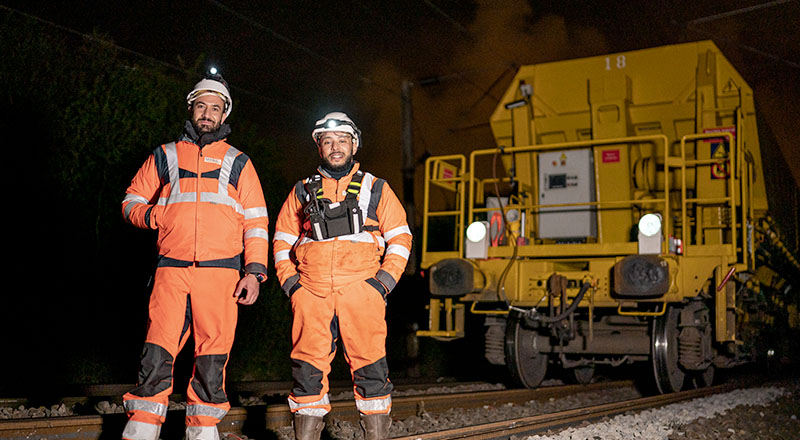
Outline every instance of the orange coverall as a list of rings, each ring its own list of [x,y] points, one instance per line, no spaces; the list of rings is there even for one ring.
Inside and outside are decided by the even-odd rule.
[[[385,319],[385,297],[395,286],[406,266],[412,243],[412,237],[403,207],[387,182],[364,172],[358,202],[363,215],[366,231],[317,241],[313,239],[303,211],[308,199],[303,181],[298,182],[287,197],[278,216],[273,244],[276,270],[283,289],[290,295],[294,317],[292,331],[293,348],[292,353],[294,386],[289,397],[290,411],[313,416],[323,415],[330,411],[328,374],[336,349],[336,340],[341,338],[353,381],[357,408],[363,414],[390,413],[392,384],[388,379],[385,345],[387,331]],[[343,202],[348,187],[355,173],[360,172],[357,161],[349,174],[336,181],[321,168],[323,197],[335,202]]]
[[[159,260],[149,307],[149,324],[136,388],[122,397],[129,416],[122,438],[156,438],[165,419],[169,396],[172,391],[173,361],[192,332],[195,340],[195,365],[187,393],[186,426],[199,435],[205,430],[217,437],[216,426],[231,407],[225,392],[225,369],[234,338],[238,309],[233,293],[239,280],[243,257],[245,272],[266,274],[268,255],[268,214],[260,182],[252,163],[247,156],[221,139],[200,147],[185,137],[180,141],[159,146],[148,158],[132,180],[122,204],[123,218],[139,228],[158,229]]]

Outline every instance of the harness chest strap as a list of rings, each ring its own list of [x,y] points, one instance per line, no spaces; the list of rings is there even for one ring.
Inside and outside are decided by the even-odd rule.
[[[326,239],[349,234],[356,234],[366,231],[372,232],[379,230],[377,226],[365,224],[369,211],[368,203],[371,198],[371,194],[364,195],[362,191],[362,182],[366,174],[359,169],[353,176],[346,189],[344,202],[332,202],[324,197],[322,185],[322,176],[318,173],[305,180],[302,188],[305,193],[301,200],[305,199],[304,215],[312,228],[311,232],[316,240]],[[359,194],[364,200],[359,201]]]

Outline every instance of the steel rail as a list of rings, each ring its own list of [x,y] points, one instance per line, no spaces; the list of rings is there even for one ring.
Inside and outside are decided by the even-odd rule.
[[[582,392],[589,392],[634,385],[632,381],[616,381],[582,385],[557,386],[540,388],[406,396],[395,397],[393,401],[392,416],[399,419],[414,416],[421,412],[433,413],[442,412],[454,408],[479,408],[487,405],[522,404],[533,400],[544,401]],[[25,419],[0,419],[0,438],[14,440],[44,439],[49,440],[96,440],[107,437],[112,433],[121,433],[126,419],[125,414],[116,413],[101,415],[86,415]],[[217,427],[221,433],[232,433],[238,435],[250,432],[260,433],[268,429],[275,430],[291,425],[291,413],[286,404],[274,404],[232,408]],[[359,417],[353,399],[333,401],[330,416],[343,421],[357,422]],[[170,432],[179,431],[183,420],[180,410],[170,410],[164,428]]]
[[[393,397],[392,402],[392,418],[401,419],[417,415],[422,412],[435,413],[443,412],[455,408],[469,409],[487,406],[498,406],[510,403],[520,405],[532,401],[546,401],[552,398],[561,398],[582,392],[591,392],[628,386],[633,386],[633,381],[624,381],[602,382],[586,385],[574,385],[547,387],[532,389],[521,389],[428,395]],[[267,429],[277,429],[291,425],[291,413],[287,405],[268,405],[266,415]],[[354,423],[359,422],[359,414],[352,400],[331,402],[331,410],[328,417]]]
[[[738,387],[733,384],[722,385],[674,393],[605,404],[515,419],[415,435],[392,438],[392,440],[438,440],[451,439],[474,440],[507,439],[512,435],[519,436],[530,435],[553,429],[565,428],[579,424],[583,422],[632,411],[637,411],[733,390]]]

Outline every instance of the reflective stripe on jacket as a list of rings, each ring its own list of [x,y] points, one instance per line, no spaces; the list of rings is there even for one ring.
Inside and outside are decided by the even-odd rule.
[[[302,211],[307,201],[304,181],[297,182],[287,198],[278,216],[273,244],[276,269],[282,287],[289,293],[298,282],[316,294],[322,295],[352,283],[375,277],[390,291],[394,288],[406,266],[412,243],[412,234],[407,224],[405,210],[395,194],[385,180],[377,178],[369,173],[364,173],[358,198],[366,230],[360,233],[340,236],[324,240],[314,240],[308,232],[310,226]],[[336,203],[345,200],[347,188],[353,176],[360,169],[357,161],[349,174],[338,180],[331,178],[321,168],[323,196]]]
[[[190,265],[239,268],[242,252],[244,252],[245,271],[265,273],[268,259],[268,214],[259,178],[248,156],[221,140],[201,147],[186,140],[159,146],[154,150],[134,177],[122,203],[123,216],[127,221],[140,228],[157,229],[160,266],[186,266]]]

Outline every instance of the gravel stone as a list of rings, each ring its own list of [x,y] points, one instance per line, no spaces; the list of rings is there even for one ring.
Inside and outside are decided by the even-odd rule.
[[[49,408],[43,406],[27,408],[22,405],[16,408],[10,407],[4,407],[0,408],[0,419],[16,419],[33,418],[56,417],[60,417],[74,415],[74,407],[67,407],[64,403],[56,405],[53,405]]]
[[[121,405],[107,401],[100,401],[95,405],[95,409],[99,414],[103,414],[124,413],[125,411],[123,405]]]
[[[720,439],[735,440],[787,440],[800,438],[800,380],[792,379],[756,388],[745,388],[720,395],[697,399],[637,413],[629,413],[591,423],[586,422],[564,430],[548,432],[538,436],[512,438],[530,440],[611,440],[615,439],[692,440]],[[469,410],[455,408],[440,414],[430,414],[421,406],[414,417],[393,420],[390,437],[409,436],[425,432],[462,427],[508,419],[530,416],[603,403],[637,398],[642,396],[633,386],[607,391],[582,393],[560,399],[552,398],[544,402],[530,401],[523,405],[508,404]],[[67,416],[74,414],[74,408],[61,404],[48,407],[0,407],[0,419]],[[326,417],[327,438],[338,440],[363,440],[363,434],[360,425]],[[442,386],[432,390],[413,390],[397,391],[392,395],[437,394],[448,392],[470,392],[503,389],[503,385],[485,384],[472,384],[453,387]],[[94,407],[99,414],[124,413],[122,405],[103,400]],[[275,433],[280,440],[294,439],[291,427],[285,427]],[[169,410],[185,409],[185,403],[170,402]],[[222,433],[225,440],[236,440],[236,436]],[[352,393],[342,393],[342,398],[352,399]],[[264,404],[253,399],[250,404]]]
[[[623,414],[585,426],[569,428],[553,434],[529,436],[525,440],[567,440],[590,439],[619,440],[635,438],[653,440],[704,439],[748,439],[761,438],[765,439],[796,438],[796,437],[753,436],[740,427],[726,426],[725,421],[734,419],[743,421],[742,428],[746,425],[752,425],[751,420],[754,414],[732,416],[734,410],[749,410],[763,415],[766,407],[782,398],[790,398],[795,394],[786,388],[772,386],[765,387],[744,389],[674,404],[633,414]],[[759,434],[769,433],[769,426],[764,426]]]
[[[390,431],[390,437],[410,436],[427,432],[444,430],[542,414],[595,404],[626,400],[642,397],[640,392],[633,387],[623,387],[611,391],[581,393],[560,399],[551,398],[546,402],[530,401],[523,405],[508,404],[496,406],[486,406],[474,409],[453,408],[443,413],[431,414],[420,408],[416,416],[404,419],[394,419]],[[329,438],[337,440],[363,440],[363,433],[359,425],[344,421],[333,419],[329,417],[326,421],[326,428]],[[276,434],[280,440],[293,440],[292,428],[282,428]]]

